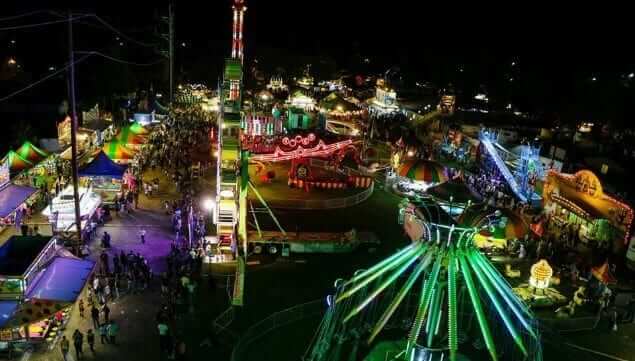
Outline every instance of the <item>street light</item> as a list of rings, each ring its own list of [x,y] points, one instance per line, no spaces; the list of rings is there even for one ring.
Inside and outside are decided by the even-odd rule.
[[[8,63],[8,65],[15,65],[17,63],[15,59],[13,58],[9,58]]]
[[[214,200],[215,199],[207,198],[205,199],[204,199],[202,204],[204,209],[208,211],[210,217],[209,218],[212,224],[213,222],[213,216],[215,209],[216,204]]]

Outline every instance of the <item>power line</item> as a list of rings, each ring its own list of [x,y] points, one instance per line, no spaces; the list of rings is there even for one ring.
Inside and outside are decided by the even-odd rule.
[[[39,84],[51,78],[56,76],[70,68],[71,64],[69,64],[64,67],[42,78],[35,82],[30,84],[25,87],[10,94],[4,97],[0,98],[0,102],[7,100],[25,91],[30,89]],[[89,57],[90,57],[90,53],[77,60],[71,65],[77,64]]]
[[[49,12],[46,10],[36,10],[34,11],[7,17],[0,18],[0,21],[6,21],[16,19],[33,15],[40,13],[44,13]]]
[[[39,23],[30,24],[8,27],[0,28],[0,31],[14,30],[30,28],[43,26],[61,23],[67,23],[69,19],[64,19],[66,20],[57,20]],[[83,15],[70,19],[73,20],[73,21],[79,19],[89,16],[87,15]]]
[[[157,61],[149,63],[138,63],[116,58],[96,51],[76,51],[76,53],[80,54],[97,55],[113,61],[125,64],[140,66],[150,66],[155,65],[164,61],[165,61],[165,59],[161,59]]]
[[[100,17],[96,15],[94,15],[95,19],[108,28],[119,35],[123,38],[128,40],[129,41],[145,47],[155,47],[156,45],[157,44],[151,43],[145,43],[132,38],[122,32],[111,25]]]
[[[93,55],[98,55],[107,59],[117,62],[125,64],[140,66],[150,66],[155,65],[164,61],[166,59],[161,59],[157,61],[149,63],[140,63],[132,62],[116,58],[99,52],[93,51],[76,51],[76,53],[85,55],[77,60],[73,63],[74,65],[79,63],[84,60]],[[42,78],[35,82],[28,85],[23,88],[16,91],[4,97],[0,98],[0,102],[7,100],[48,80],[56,76],[70,68],[70,65],[66,65],[66,66]]]

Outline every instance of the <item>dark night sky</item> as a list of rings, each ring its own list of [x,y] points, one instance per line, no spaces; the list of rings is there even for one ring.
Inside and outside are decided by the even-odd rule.
[[[247,63],[257,57],[264,68],[274,69],[277,63],[300,65],[307,55],[333,58],[339,67],[346,67],[354,54],[369,56],[376,70],[384,70],[396,64],[412,79],[432,81],[441,86],[452,83],[470,92],[482,84],[493,94],[512,100],[531,111],[546,113],[555,112],[570,120],[587,119],[625,123],[632,118],[633,90],[622,85],[620,77],[635,70],[631,49],[629,22],[625,11],[609,7],[586,9],[580,4],[568,5],[566,9],[557,9],[553,3],[531,3],[531,7],[511,3],[489,4],[471,2],[469,6],[456,2],[322,0],[318,1],[247,0],[245,35]],[[186,42],[186,48],[178,47],[177,70],[182,69],[193,79],[214,83],[230,48],[231,0],[185,1],[176,0],[176,43]],[[50,65],[61,66],[66,60],[66,32],[63,24],[29,30],[0,32],[0,57],[16,55],[33,80],[43,76]],[[91,99],[122,89],[131,84],[146,87],[150,81],[157,87],[166,68],[131,68],[92,58],[77,68],[80,96]],[[94,12],[135,38],[150,42],[162,42],[153,35],[157,16],[167,14],[167,1],[160,0],[152,2],[77,1],[73,9],[77,11]],[[100,50],[111,55],[139,62],[153,61],[157,56],[155,51],[126,42],[122,48],[110,32],[84,24],[76,24],[76,45],[83,50]],[[15,102],[32,104],[33,97],[59,102],[66,94],[64,79],[60,78],[31,91]],[[51,1],[14,1],[4,7],[0,17],[51,7]],[[0,27],[54,19],[46,15],[0,23]],[[10,92],[20,84],[0,85],[0,96]],[[18,39],[15,46],[4,46],[11,39]],[[68,7],[57,1],[58,11]],[[511,85],[505,81],[509,76],[516,79]],[[515,69],[510,67],[511,60],[517,62]],[[600,79],[594,83],[589,80],[594,76]]]

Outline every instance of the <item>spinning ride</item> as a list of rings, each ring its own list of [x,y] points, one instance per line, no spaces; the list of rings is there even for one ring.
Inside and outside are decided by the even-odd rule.
[[[384,330],[387,337],[403,335],[401,330],[406,331],[406,341],[393,359],[406,360],[441,360],[447,358],[451,360],[465,360],[467,356],[487,354],[491,360],[543,360],[539,336],[533,316],[526,306],[517,298],[508,284],[498,271],[474,246],[472,240],[479,229],[458,227],[429,221],[438,209],[425,209],[430,218],[424,222],[414,215],[414,207],[408,207],[405,213],[405,228],[413,242],[390,257],[366,270],[359,271],[348,281],[337,280],[335,294],[328,297],[329,308],[307,359],[311,361],[355,359],[360,351],[361,339],[366,339],[369,346],[379,346],[378,337]],[[373,351],[366,359],[372,359]]]

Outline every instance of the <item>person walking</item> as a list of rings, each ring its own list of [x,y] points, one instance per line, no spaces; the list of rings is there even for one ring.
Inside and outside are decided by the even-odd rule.
[[[105,302],[104,305],[102,307],[102,311],[104,315],[104,321],[107,325],[109,322],[109,318],[110,310],[107,304]]]
[[[114,345],[116,344],[116,337],[118,333],[119,329],[119,328],[118,324],[113,321],[111,321],[108,325],[107,330],[108,334],[109,342]]]
[[[95,352],[94,348],[95,340],[95,334],[94,334],[92,329],[89,329],[87,332],[86,336],[87,342],[89,346],[90,350],[94,355]]]
[[[82,319],[84,318],[84,312],[85,308],[84,301],[83,299],[80,299],[78,306],[79,314]]]
[[[146,230],[145,229],[141,229],[139,233],[140,239],[142,244],[145,244],[146,232]]]
[[[73,334],[73,341],[76,354],[76,360],[80,360],[83,354],[82,350],[83,342],[83,334],[77,329],[76,329]]]
[[[185,361],[186,359],[186,346],[185,341],[181,339],[176,341],[176,360],[179,361]]]
[[[98,330],[99,330],[100,340],[102,345],[104,344],[108,344],[109,342],[107,332],[107,324],[105,323],[101,325]]]
[[[69,360],[67,358],[70,347],[70,344],[68,340],[64,334],[60,343],[60,347],[63,358],[64,361],[65,361]]]
[[[96,306],[95,307],[94,303],[91,309],[91,315],[93,322],[94,328],[97,329],[100,327],[100,319],[99,315],[100,313]]]
[[[160,321],[157,327],[159,332],[160,349],[162,353],[167,353],[169,345],[170,340],[169,335],[169,326],[164,321]]]

